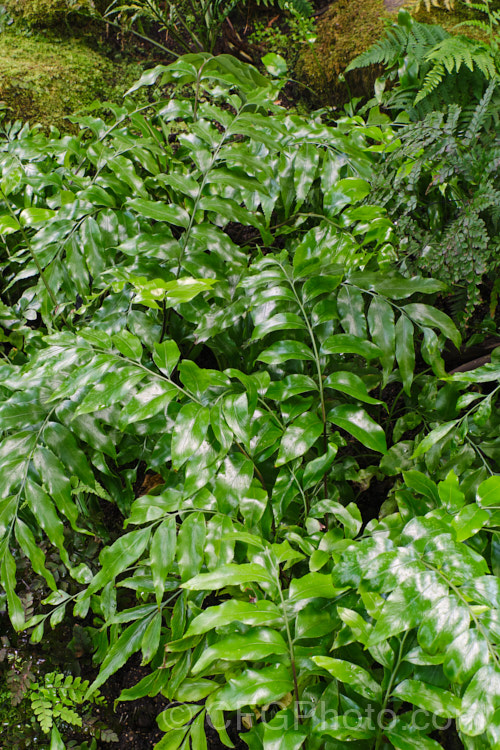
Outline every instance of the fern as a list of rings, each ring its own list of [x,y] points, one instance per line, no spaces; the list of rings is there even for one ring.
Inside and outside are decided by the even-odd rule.
[[[495,78],[492,78],[488,87],[479,103],[475,108],[466,131],[464,134],[464,146],[469,146],[479,133],[481,128],[489,114],[489,106],[498,82]]]
[[[422,61],[430,51],[441,41],[450,35],[439,25],[430,25],[418,23],[412,19],[408,22],[404,14],[400,14],[398,22],[391,27],[384,36],[368,49],[356,57],[347,67],[346,72],[374,64],[382,64],[386,66],[392,66],[409,54],[417,61]]]
[[[421,120],[405,127],[399,132],[400,148],[387,157],[373,184],[372,199],[386,206],[389,213],[396,221],[402,266],[409,271],[424,271],[450,284],[454,293],[452,309],[455,316],[462,319],[470,315],[486,287],[480,288],[487,273],[492,281],[499,264],[500,189],[497,174],[500,161],[500,147],[496,145],[497,127],[494,118],[497,107],[495,97],[499,82],[496,78],[491,80],[481,99],[475,106],[465,109],[457,105],[450,105],[445,112],[432,112]],[[446,84],[461,77],[456,75],[446,77]]]
[[[417,10],[421,7],[422,3],[424,5],[426,10],[429,12],[431,11],[432,7],[443,8],[449,11],[453,10],[455,6],[454,0],[420,0],[417,4]]]
[[[417,104],[434,91],[445,78],[446,72],[450,74],[458,73],[464,64],[472,73],[477,67],[486,79],[492,79],[496,74],[495,60],[488,46],[460,35],[458,36],[449,36],[438,43],[425,58],[433,64],[424,80],[423,85],[416,97],[414,103]]]
[[[11,705],[16,706],[21,703],[28,690],[31,683],[36,679],[31,669],[32,665],[32,660],[22,661],[17,657],[13,656],[10,652],[9,656],[12,663],[10,668],[6,676],[6,683],[10,696]]]
[[[54,720],[58,718],[70,725],[77,726],[82,726],[82,719],[75,707],[86,702],[97,704],[102,703],[104,699],[98,690],[94,692],[86,699],[86,693],[89,686],[89,681],[82,681],[80,677],[66,676],[60,673],[53,672],[44,675],[43,682],[34,682],[30,685],[29,694],[32,709],[44,733],[48,733],[54,724]]]
[[[359,68],[368,67],[369,65],[380,64],[388,65],[393,63],[404,51],[407,47],[409,34],[407,30],[396,26],[388,32],[372,46],[353,59],[346,69],[346,72]]]

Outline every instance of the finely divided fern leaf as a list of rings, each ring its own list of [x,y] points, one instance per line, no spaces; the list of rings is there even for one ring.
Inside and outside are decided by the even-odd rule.
[[[424,80],[423,85],[416,98],[414,104],[418,103],[435,90],[445,77],[446,73],[458,73],[463,64],[472,72],[476,66],[488,80],[496,75],[495,61],[489,48],[485,45],[460,35],[461,36],[449,36],[440,41],[428,54],[426,58],[432,65]]]
[[[464,145],[469,146],[474,139],[479,133],[484,122],[489,113],[489,106],[494,92],[497,86],[498,82],[496,78],[492,78],[482,98],[475,109],[471,118],[470,122],[464,135]]]
[[[409,54],[417,61],[422,61],[435,46],[450,35],[443,28],[437,25],[428,25],[412,21],[410,27],[403,25],[395,24],[387,31],[385,36],[365,51],[356,57],[347,67],[346,72],[357,68],[366,67],[372,64],[394,65],[400,59]]]

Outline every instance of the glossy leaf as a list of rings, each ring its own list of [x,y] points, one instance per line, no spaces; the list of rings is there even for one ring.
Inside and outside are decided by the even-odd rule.
[[[181,580],[185,581],[198,573],[203,563],[205,542],[206,538],[206,521],[202,512],[195,512],[188,515],[183,522],[178,533],[176,555],[181,575]]]
[[[282,621],[282,614],[279,608],[271,601],[261,600],[255,602],[241,601],[234,599],[230,599],[219,605],[208,607],[191,622],[185,636],[201,634],[215,628],[222,627],[236,621],[252,626],[267,625]]]
[[[345,430],[367,447],[372,450],[382,453],[387,453],[387,448],[384,430],[363,409],[348,405],[335,406],[327,415],[328,421]]]
[[[337,371],[328,376],[323,383],[324,387],[328,387],[346,394],[357,400],[371,404],[381,404],[383,402],[370,396],[363,380],[356,374],[346,371]]]
[[[171,517],[161,523],[156,530],[152,538],[150,555],[151,561],[151,569],[157,602],[161,601],[164,590],[164,584],[168,573],[175,559],[176,545],[176,527],[175,518]]]
[[[359,693],[369,700],[380,702],[382,698],[382,690],[380,686],[365,669],[352,662],[324,656],[313,656],[312,659],[316,665],[327,671],[338,680],[351,686],[355,692]]]
[[[461,711],[461,700],[451,692],[443,690],[435,686],[417,680],[407,679],[397,685],[393,691],[393,695],[397,696],[403,700],[425,709],[435,714],[446,718],[459,716]]]
[[[493,719],[500,695],[500,670],[495,666],[483,666],[473,677],[466,689],[462,698],[462,710],[458,720],[458,726],[466,735],[474,737],[482,734]]]
[[[217,659],[236,661],[243,660],[261,661],[274,654],[288,654],[288,648],[282,636],[276,631],[267,628],[249,629],[245,634],[235,634],[221,639],[207,648],[203,653],[192,669],[193,674],[197,674],[207,668]]]
[[[247,705],[262,705],[279,700],[293,689],[293,682],[290,668],[280,665],[276,665],[257,670],[247,669],[237,677],[229,678],[227,684],[217,694],[217,703],[223,710],[236,710]]]
[[[213,590],[220,589],[229,585],[240,585],[255,582],[272,582],[273,580],[267,570],[260,565],[249,563],[247,564],[229,564],[209,573],[203,573],[196,576],[183,584],[183,588],[191,590]]]
[[[410,319],[404,315],[400,315],[396,324],[395,333],[395,352],[400,374],[404,389],[406,394],[410,395],[414,375],[415,365],[415,356],[413,339],[414,335],[414,327]]]
[[[364,307],[364,298],[361,292],[353,287],[346,285],[341,288],[337,297],[337,306],[342,326],[346,334],[363,339],[367,338],[367,328]]]
[[[437,329],[453,342],[458,349],[461,343],[461,335],[450,317],[441,311],[428,305],[420,303],[412,303],[406,305],[402,308],[407,315],[418,325],[422,325]]]
[[[457,424],[457,420],[453,420],[453,421],[442,423],[425,436],[421,442],[416,447],[412,457],[417,458],[427,452],[436,443],[447,435]]]
[[[369,361],[378,358],[382,355],[380,348],[370,341],[358,336],[349,334],[336,334],[327,338],[324,342],[321,348],[322,353],[337,353],[346,354],[351,353],[360,355]]]
[[[323,424],[315,414],[310,412],[299,417],[287,427],[281,440],[276,466],[280,466],[298,457],[303,455],[312,447],[323,432]]]
[[[382,355],[380,359],[383,369],[383,385],[385,385],[392,370],[394,361],[396,341],[396,333],[394,321],[394,312],[392,306],[386,301],[380,297],[375,296],[370,304],[367,314],[367,318],[372,341],[381,349]]]
[[[314,356],[310,348],[301,342],[292,340],[285,340],[276,342],[266,349],[258,356],[257,360],[270,364],[279,364],[291,360],[303,360],[314,361]]]
[[[209,425],[210,417],[209,409],[196,403],[188,403],[182,407],[177,417],[172,436],[171,452],[172,456],[172,461],[174,468],[178,469],[189,459],[194,456],[200,447],[205,437]]]

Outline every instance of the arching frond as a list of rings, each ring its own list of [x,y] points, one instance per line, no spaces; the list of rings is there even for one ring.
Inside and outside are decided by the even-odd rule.
[[[438,43],[449,36],[448,32],[438,25],[422,24],[412,20],[411,25],[394,24],[387,32],[385,36],[379,40],[367,50],[356,57],[347,67],[346,72],[358,68],[366,67],[372,64],[394,65],[400,59],[409,54],[417,61],[421,62]]]
[[[440,41],[428,54],[426,58],[432,65],[424,80],[423,85],[415,100],[416,105],[430,94],[444,79],[446,74],[458,73],[464,64],[471,72],[477,67],[487,80],[493,78],[496,74],[495,60],[489,47],[484,44],[480,43],[461,35],[455,37],[451,35]]]

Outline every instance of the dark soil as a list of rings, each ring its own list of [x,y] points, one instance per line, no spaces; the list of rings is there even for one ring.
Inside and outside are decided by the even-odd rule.
[[[112,712],[113,703],[123,689],[131,687],[136,684],[150,672],[149,668],[140,666],[140,657],[138,653],[130,659],[129,663],[110,678],[101,690],[106,697],[106,704],[95,712],[99,711],[100,718],[115,730],[119,737],[119,743],[120,750],[151,750],[164,734],[157,728],[156,718],[159,713],[167,708],[170,702],[161,695],[151,698],[145,698],[131,702],[117,703],[116,713]],[[226,747],[221,743],[217,733],[212,727],[206,727],[208,746],[209,750],[222,750]],[[229,727],[228,732],[237,750],[242,750],[248,746],[238,738],[235,728]]]

